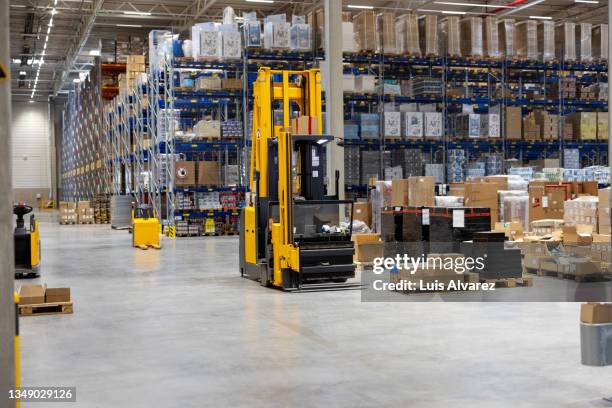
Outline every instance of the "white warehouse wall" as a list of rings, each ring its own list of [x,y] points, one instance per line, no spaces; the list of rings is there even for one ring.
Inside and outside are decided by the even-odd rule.
[[[13,102],[12,107],[12,175],[14,201],[23,201],[34,206],[38,206],[44,201],[50,198],[52,185],[51,158],[52,153],[49,117],[49,104],[39,102],[31,103],[25,103]]]

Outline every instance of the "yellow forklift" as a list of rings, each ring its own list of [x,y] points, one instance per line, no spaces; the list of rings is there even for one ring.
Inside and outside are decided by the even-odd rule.
[[[334,196],[326,195],[326,179],[325,153],[326,145],[334,142],[334,136],[322,135],[322,107],[320,71],[315,69],[301,71],[285,70],[274,70],[264,67],[259,70],[254,86],[253,131],[250,170],[250,192],[240,218],[240,270],[243,277],[259,281],[264,286],[271,286],[287,290],[329,290],[359,287],[358,283],[346,283],[355,276],[354,249],[351,239],[352,213],[352,200],[338,200],[338,192]],[[311,118],[314,129],[306,134],[291,134],[291,113]],[[282,110],[282,120],[274,121],[274,110]],[[337,192],[338,176],[336,172],[335,179]]]
[[[33,208],[20,202],[13,205],[13,212],[16,216],[16,225],[14,231],[14,244],[15,278],[34,277],[39,277],[40,255],[40,243],[38,223],[33,214],[30,215],[29,224],[26,229],[24,217],[33,211]]]

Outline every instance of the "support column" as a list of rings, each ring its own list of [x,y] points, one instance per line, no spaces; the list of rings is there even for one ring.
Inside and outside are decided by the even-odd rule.
[[[324,0],[325,59],[322,71],[323,77],[323,88],[325,92],[326,114],[326,133],[342,140],[344,139],[343,98],[342,80],[343,76],[342,55],[342,2],[337,0]],[[327,146],[327,167],[328,183],[331,192],[335,193],[335,172],[339,170],[339,198],[344,199],[344,150],[334,142]]]
[[[609,26],[608,35],[608,56],[610,53],[610,46],[612,39],[612,33],[609,28],[612,27],[612,8],[608,3],[608,28]],[[612,171],[612,145],[611,130],[608,125],[608,165]],[[610,108],[610,104],[612,100],[612,91],[608,85],[608,110],[609,123],[611,123],[612,116]],[[608,84],[611,76],[612,70],[610,66],[611,65],[609,55],[608,58]],[[612,194],[611,193],[609,204],[612,208]],[[612,218],[612,213],[610,215]]]
[[[13,389],[15,385],[15,352],[14,348],[15,324],[15,309],[13,300],[14,284],[14,255],[12,201],[11,136],[10,135],[11,117],[9,33],[9,0],[0,0],[0,63],[8,78],[0,79],[0,134],[0,275],[0,407],[15,407],[7,397],[9,389]]]

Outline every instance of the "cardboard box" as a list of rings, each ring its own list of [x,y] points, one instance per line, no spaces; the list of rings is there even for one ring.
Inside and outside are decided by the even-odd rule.
[[[90,207],[90,202],[88,201],[78,201],[77,208],[78,210],[85,209],[89,209]]]
[[[593,324],[612,323],[612,304],[596,303],[587,303],[581,305],[581,311],[580,318],[581,322],[589,324]]]
[[[610,235],[612,231],[611,228],[610,200],[610,199],[610,187],[603,189],[598,190],[598,230],[600,234]]]
[[[425,176],[421,177],[408,177],[408,205],[413,207],[428,206],[435,206],[435,177],[431,176]]]
[[[292,133],[298,135],[316,135],[321,133],[318,130],[318,122],[316,117],[306,116],[301,116],[292,119],[291,122]]]
[[[591,244],[593,240],[592,233],[593,235],[593,230],[592,226],[588,225],[580,225],[568,226],[566,224],[563,228],[563,244],[569,244],[584,245]]]
[[[362,221],[371,227],[371,206],[369,202],[355,202],[353,205],[353,219]]]
[[[45,303],[45,297],[46,285],[34,284],[29,284],[23,285],[19,288],[19,305],[37,304],[41,304]]]
[[[392,185],[391,200],[391,206],[408,206],[409,200],[409,179],[397,179],[391,181]]]
[[[355,251],[354,260],[360,262],[372,262],[374,258],[384,256],[384,243],[380,239],[380,234],[374,233],[370,233],[366,234],[353,234],[351,238],[355,246]]]
[[[221,79],[221,88],[225,90],[242,90],[243,86],[243,82],[242,79],[236,78],[229,78],[225,79]]]
[[[481,207],[490,209],[491,217],[491,223],[492,229],[495,225],[495,223],[498,219],[498,196],[497,192],[500,188],[500,184],[485,182],[470,182],[468,183],[464,183],[464,205],[467,207]]]
[[[505,126],[506,138],[510,140],[521,140],[522,136],[522,112],[521,107],[508,106],[506,107]]]
[[[375,30],[376,15],[374,11],[368,10],[361,12],[354,16],[353,20],[355,41],[358,51],[374,51],[376,48],[375,39],[376,41]]]
[[[70,288],[46,288],[45,297],[45,303],[50,303],[71,302],[71,295]]]
[[[535,182],[531,181],[529,187],[529,221],[548,219],[564,219],[564,203],[567,197],[569,187],[562,185],[553,185],[546,182]]]
[[[196,170],[195,168],[196,162],[192,161],[177,161],[175,164],[175,186],[194,186],[196,183]]]
[[[199,185],[212,186],[217,186],[219,183],[219,165],[217,161],[199,161],[198,164],[197,181]]]

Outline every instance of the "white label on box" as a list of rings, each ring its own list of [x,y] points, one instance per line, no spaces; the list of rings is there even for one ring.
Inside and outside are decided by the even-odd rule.
[[[318,171],[314,170],[313,172],[312,170],[312,176],[315,178],[319,177],[318,176]]]
[[[430,225],[429,209],[423,209],[422,212],[422,225]]]
[[[543,196],[542,199],[542,206],[543,208],[547,208],[548,206],[548,198],[547,196]]]
[[[453,227],[456,228],[464,228],[465,226],[465,214],[464,210],[453,210]]]

